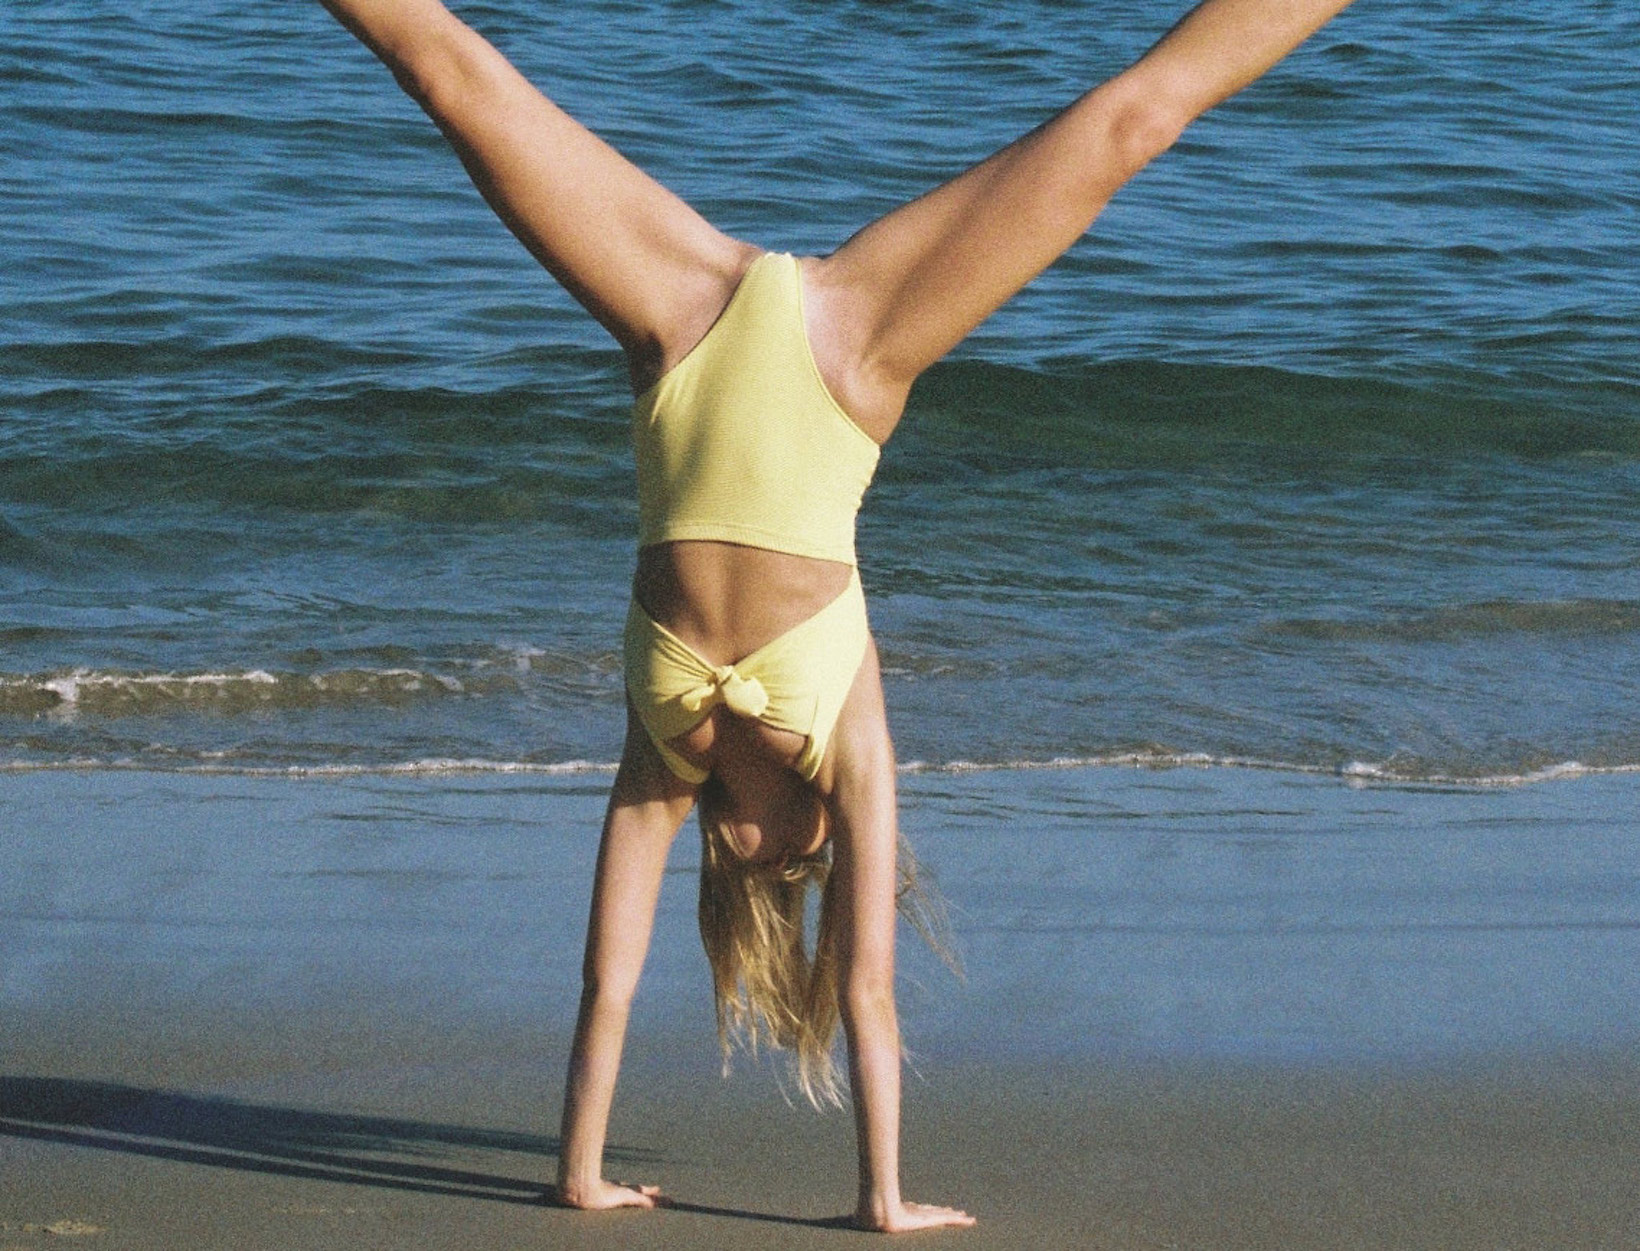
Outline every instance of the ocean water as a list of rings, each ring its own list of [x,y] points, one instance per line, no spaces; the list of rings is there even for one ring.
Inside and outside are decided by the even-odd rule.
[[[1640,766],[1640,9],[1615,3],[1392,5],[1364,0],[1266,79],[1206,118],[1121,194],[1086,239],[919,385],[860,519],[860,551],[901,758],[919,768],[1193,761],[1423,781],[1516,782]],[[13,0],[0,20],[0,767],[270,770],[586,769],[614,762],[623,724],[617,647],[636,530],[624,376],[617,351],[491,217],[434,129],[317,5]],[[1005,142],[1138,53],[1167,20],[1136,1],[764,5],[735,0],[539,5],[503,0],[460,10],[555,98],[728,230],[772,248],[816,252]]]

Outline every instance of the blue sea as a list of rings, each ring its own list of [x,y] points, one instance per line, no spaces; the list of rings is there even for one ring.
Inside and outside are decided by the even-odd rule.
[[[901,760],[918,769],[1190,763],[1429,783],[1521,783],[1640,767],[1640,7],[1608,1],[1411,5],[1363,0],[1271,75],[1203,120],[1122,193],[1081,244],[920,383],[860,518],[860,552]],[[636,535],[625,376],[617,350],[495,221],[432,126],[318,5],[9,0],[0,29],[0,767],[295,772],[600,769],[616,760],[624,720],[617,648]],[[1169,18],[1137,0],[766,4],[729,0],[544,5],[501,0],[460,9],[543,89],[724,228],[770,248],[817,253],[1033,125],[1143,50]]]

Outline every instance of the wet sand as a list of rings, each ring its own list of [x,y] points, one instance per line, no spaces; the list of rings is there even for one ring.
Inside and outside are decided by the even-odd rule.
[[[907,1083],[904,1175],[909,1196],[969,1206],[978,1228],[916,1236],[918,1244],[1019,1248],[1624,1248],[1639,1245],[1640,1069],[1630,987],[1639,856],[1616,829],[1635,786],[1621,778],[1506,795],[1357,791],[1330,779],[1186,771],[1105,771],[1077,776],[907,777],[907,824],[945,884],[970,977],[959,986],[908,947],[905,1017],[918,1075]],[[292,780],[105,773],[12,775],[0,781],[7,875],[0,892],[0,1251],[10,1248],[809,1247],[866,1242],[835,1222],[852,1204],[850,1120],[784,1104],[772,1073],[743,1063],[727,1084],[717,1074],[703,961],[690,931],[692,847],[679,845],[640,999],[611,1134],[611,1174],[661,1184],[676,1204],[662,1213],[577,1214],[542,1203],[556,1160],[556,1117],[601,777]],[[995,851],[998,829],[1031,828],[1034,864]],[[1518,897],[1509,885],[1533,867],[1538,888]],[[1444,837],[1423,867],[1410,848]]]
[[[541,1206],[541,1184],[556,1162],[550,1124],[557,1048],[530,1037],[493,1038],[484,1058],[450,1056],[441,1032],[429,1032],[418,1062],[361,1055],[344,1071],[305,1049],[244,1080],[145,1081],[145,1056],[129,1055],[118,1083],[74,1078],[69,1059],[0,1083],[3,1247],[59,1247],[74,1238],[98,1247],[279,1249],[366,1246],[829,1247],[867,1240],[835,1223],[848,1206],[852,1163],[847,1120],[787,1107],[765,1091],[719,1085],[714,1075],[638,1066],[628,1073],[612,1137],[612,1174],[662,1183],[677,1205],[656,1213],[578,1214]],[[905,1181],[909,1195],[966,1203],[981,1219],[975,1230],[918,1235],[918,1241],[971,1247],[1238,1248],[1611,1248],[1636,1246],[1635,1162],[1640,1151],[1640,1088],[1633,1063],[1577,1064],[1416,1075],[1144,1070],[1099,1065],[929,1065],[908,1099]]]

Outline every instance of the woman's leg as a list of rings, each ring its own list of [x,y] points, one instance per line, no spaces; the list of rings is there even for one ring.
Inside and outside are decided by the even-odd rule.
[[[481,193],[528,249],[627,350],[640,388],[688,351],[716,318],[757,249],[724,235],[536,90],[488,42],[449,12],[438,0],[321,0],[336,17],[378,55],[448,137]]]
[[[822,371],[849,411],[880,441],[894,429],[912,382],[1080,237],[1120,186],[1170,146],[1193,118],[1253,81],[1351,0],[1205,0],[1127,71],[1080,98],[1056,117],[960,176],[865,228],[829,258],[808,264],[809,328]]]

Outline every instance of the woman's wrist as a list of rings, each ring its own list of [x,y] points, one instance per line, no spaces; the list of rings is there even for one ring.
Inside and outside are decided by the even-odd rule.
[[[876,1185],[863,1178],[856,1205],[855,1220],[862,1228],[885,1229],[892,1227],[894,1217],[902,1206],[897,1181],[892,1185]]]

